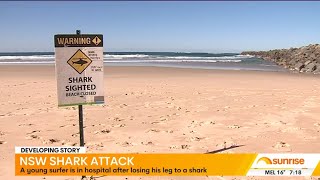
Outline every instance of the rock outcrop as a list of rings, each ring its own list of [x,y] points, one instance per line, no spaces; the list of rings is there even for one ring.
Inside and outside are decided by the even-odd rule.
[[[267,51],[248,51],[240,53],[243,55],[251,55],[267,60],[275,62],[277,64],[294,71],[312,73],[316,74],[320,74],[320,45],[318,44],[314,44],[306,46],[300,48],[280,49],[273,50]]]

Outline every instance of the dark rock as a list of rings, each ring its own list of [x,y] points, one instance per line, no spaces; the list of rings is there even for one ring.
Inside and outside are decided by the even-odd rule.
[[[317,63],[317,68],[312,72],[315,74],[320,74],[320,65],[318,64]]]
[[[303,70],[301,69],[305,67],[305,65],[304,64],[299,62],[299,64],[298,62],[295,66],[295,70],[299,71]]]
[[[305,62],[304,65],[306,66],[311,63],[311,60],[309,60]]]
[[[290,60],[288,64],[290,65],[294,65],[298,62],[294,59],[291,60],[291,62]]]
[[[317,67],[315,63],[311,63],[307,65],[306,68],[306,72],[314,72],[312,71],[316,70]]]

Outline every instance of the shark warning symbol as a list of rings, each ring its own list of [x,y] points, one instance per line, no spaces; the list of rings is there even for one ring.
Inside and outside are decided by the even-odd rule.
[[[92,60],[79,49],[76,52],[67,62],[70,66],[80,74],[92,63]]]

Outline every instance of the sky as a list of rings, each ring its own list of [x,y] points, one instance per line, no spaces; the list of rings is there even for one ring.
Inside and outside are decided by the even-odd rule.
[[[83,34],[98,33],[104,35],[104,50],[108,52],[121,51],[161,51],[184,52],[210,52],[214,53],[229,52],[239,52],[249,50],[267,50],[271,49],[297,47],[320,42],[320,2],[82,2],[74,2],[0,2],[0,35],[1,41],[0,52],[54,52],[53,40],[54,34],[72,34],[79,28]]]

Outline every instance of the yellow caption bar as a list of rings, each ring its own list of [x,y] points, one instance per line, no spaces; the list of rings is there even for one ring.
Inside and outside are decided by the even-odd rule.
[[[256,158],[258,154],[15,154],[15,174],[19,176],[75,176],[90,175],[95,176],[99,175],[112,176],[188,176],[202,176],[206,175],[211,176],[245,176]]]

